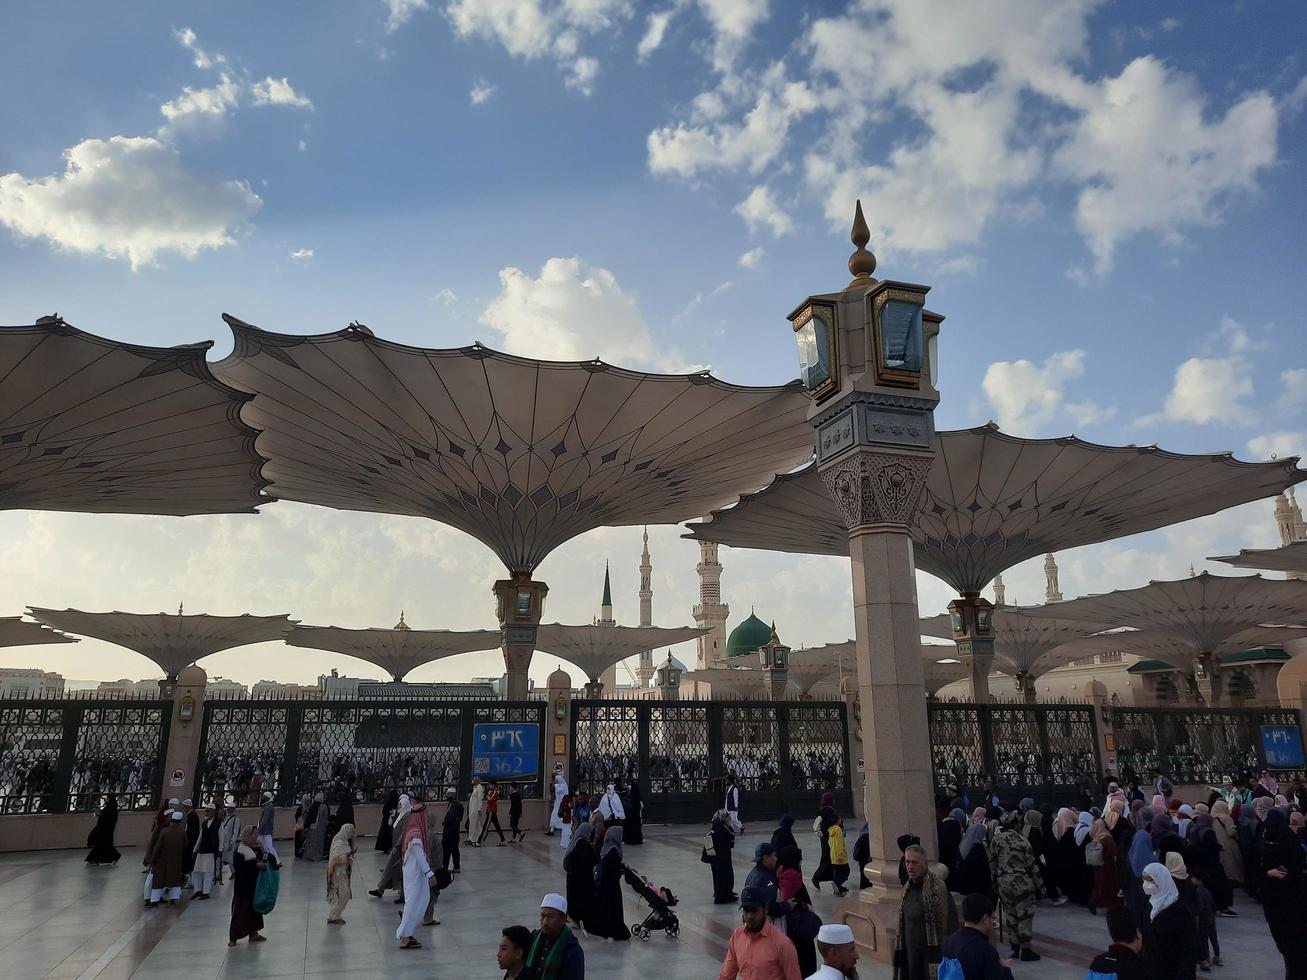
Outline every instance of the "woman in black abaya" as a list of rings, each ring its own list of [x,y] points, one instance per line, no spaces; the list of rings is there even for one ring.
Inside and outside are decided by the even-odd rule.
[[[624,921],[621,887],[622,879],[623,829],[620,825],[607,828],[596,872],[596,894],[594,914],[586,929],[592,934],[617,941],[630,940],[631,933]]]
[[[643,844],[642,818],[642,799],[639,778],[632,780],[629,790],[624,825],[624,836],[623,843],[627,845],[638,846]]]
[[[114,846],[114,835],[118,814],[118,805],[116,795],[111,793],[105,799],[104,804],[98,814],[96,823],[89,835],[87,841],[89,852],[85,859],[85,863],[95,865],[116,864],[121,856],[119,851]]]

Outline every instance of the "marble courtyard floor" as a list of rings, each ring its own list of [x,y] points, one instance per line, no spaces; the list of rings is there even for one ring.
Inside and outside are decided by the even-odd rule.
[[[140,847],[123,848],[123,860],[117,868],[86,868],[82,852],[38,852],[0,855],[0,975],[7,980],[44,978],[122,980],[367,976],[374,980],[409,977],[491,980],[500,976],[493,959],[501,927],[511,924],[536,925],[539,898],[549,890],[563,891],[559,840],[533,833],[521,846],[463,849],[463,870],[436,908],[442,925],[420,929],[421,950],[400,951],[393,936],[398,919],[392,893],[381,902],[367,894],[383,863],[370,838],[362,838],[354,876],[354,894],[343,927],[326,925],[324,863],[287,862],[276,910],[266,918],[268,943],[227,948],[230,885],[215,889],[213,901],[191,903],[188,891],[177,908],[143,909],[141,900]],[[698,862],[701,832],[648,827],[645,846],[627,848],[627,862],[677,893],[682,931],[678,940],[657,933],[649,942],[614,943],[583,937],[589,977],[628,980],[655,978],[715,978],[738,912],[712,903],[708,868]],[[1091,956],[1107,946],[1105,922],[1082,909],[1040,907],[1035,920],[1036,948],[1046,957],[1039,963],[1013,965],[1016,977],[1083,978]],[[1244,899],[1237,905],[1242,917],[1218,921],[1226,966],[1211,974],[1224,980],[1260,980],[1283,973],[1259,907]],[[758,833],[746,831],[736,850],[737,888],[743,881]],[[622,889],[627,923],[639,921],[646,911],[626,888]],[[837,901],[828,889],[817,897],[818,912],[828,919]],[[861,977],[889,978],[889,968],[863,960]]]

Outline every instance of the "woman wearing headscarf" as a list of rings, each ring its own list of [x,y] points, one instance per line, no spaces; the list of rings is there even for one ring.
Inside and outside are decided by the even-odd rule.
[[[1033,850],[1021,831],[1024,821],[1019,811],[1011,811],[1001,818],[999,831],[995,834],[989,848],[995,888],[1001,907],[1002,929],[1012,945],[1012,955],[1024,961],[1034,961],[1041,958],[1032,949],[1034,911],[1040,895],[1042,882]]]
[[[966,815],[961,809],[955,808],[940,822],[938,833],[939,861],[949,872],[949,878],[954,877],[959,859],[959,849],[966,822]]]
[[[394,845],[393,830],[393,822],[399,806],[400,796],[397,790],[392,789],[385,798],[381,813],[381,820],[374,846],[375,850],[385,853],[390,852]]]
[[[865,875],[865,868],[871,861],[870,848],[869,822],[865,820],[862,826],[850,852],[853,861],[857,863],[859,870],[859,876],[858,885],[859,889],[872,887]]]
[[[354,843],[355,829],[353,823],[345,823],[341,827],[331,842],[326,871],[326,899],[329,905],[328,924],[344,925],[343,912],[352,895],[351,885],[353,856],[356,850]]]
[[[355,824],[352,795],[346,786],[340,786],[335,796],[336,810],[332,816],[333,840],[336,833],[346,824]]]
[[[263,916],[254,911],[254,898],[259,874],[267,865],[259,840],[260,836],[256,825],[249,825],[242,831],[240,841],[233,854],[233,889],[231,921],[229,928],[229,946],[235,946],[240,939],[247,937],[251,943],[266,941],[260,932],[264,925]]]
[[[314,797],[306,815],[303,854],[304,859],[312,861],[324,860],[326,856],[328,823],[330,818],[330,811],[320,791]]]
[[[1225,873],[1222,861],[1222,848],[1215,831],[1215,820],[1209,813],[1200,813],[1195,816],[1190,834],[1189,850],[1194,869],[1199,872],[1205,885],[1211,893],[1217,914],[1226,915],[1238,915],[1232,911],[1233,890]]]
[[[427,824],[424,804],[419,803],[413,805],[406,821],[401,843],[404,897],[405,901],[400,923],[395,934],[401,949],[422,948],[414,935],[427,909],[430,889],[434,874],[427,857]]]
[[[387,889],[402,889],[403,873],[403,852],[402,843],[412,810],[412,800],[408,793],[400,794],[397,807],[391,825],[391,836],[393,843],[377,886],[368,893],[380,899]]]
[[[1164,863],[1167,854],[1172,852],[1179,853],[1187,865],[1189,857],[1188,846],[1176,831],[1175,822],[1169,813],[1163,813],[1152,819],[1151,834],[1154,849],[1157,853],[1158,861]]]
[[[1188,804],[1183,804],[1178,807],[1178,815],[1175,821],[1177,835],[1183,840],[1187,842],[1190,838],[1190,832],[1195,814],[1193,807]]]
[[[1290,830],[1295,838],[1307,848],[1307,817],[1300,811],[1295,810],[1289,814],[1288,818]]]
[[[1212,828],[1220,849],[1220,859],[1225,878],[1230,885],[1242,884],[1244,877],[1242,854],[1238,842],[1238,826],[1231,814],[1229,803],[1223,798],[1212,803]]]
[[[1086,905],[1092,886],[1092,880],[1085,863],[1083,849],[1076,841],[1076,830],[1079,826],[1075,811],[1063,807],[1059,812],[1053,828],[1054,840],[1051,853],[1058,888],[1072,903]]]
[[[116,793],[110,793],[105,797],[103,805],[98,813],[95,825],[88,836],[87,843],[89,850],[84,863],[95,865],[115,865],[122,855],[114,846],[114,835],[119,811]]]
[[[1049,842],[1044,833],[1043,826],[1043,816],[1037,809],[1031,809],[1024,813],[1021,832],[1030,845],[1038,867],[1044,890],[1044,894],[1052,900],[1053,905],[1058,906],[1065,904],[1068,900],[1058,892],[1047,856]]]
[[[1118,859],[1119,851],[1117,843],[1108,829],[1104,820],[1093,821],[1088,837],[1090,843],[1098,844],[1101,848],[1101,863],[1091,866],[1093,885],[1089,899],[1089,906],[1091,913],[1096,914],[1098,909],[1109,909],[1121,903],[1118,895],[1121,890]]]
[[[1153,862],[1144,868],[1142,874],[1143,889],[1148,898],[1150,927],[1143,951],[1150,967],[1150,975],[1157,980],[1192,980],[1196,975],[1198,952],[1198,935],[1196,919],[1181,899],[1171,874],[1164,865]]]
[[[773,832],[771,838],[771,842],[778,854],[785,846],[799,847],[792,831],[794,819],[791,815],[786,814],[779,819],[778,826]]]
[[[711,868],[713,887],[713,899],[715,904],[728,904],[739,900],[734,888],[734,875],[731,860],[731,854],[735,839],[735,835],[731,828],[729,813],[720,809],[713,818],[710,830],[714,853],[706,858]]]
[[[782,902],[790,903],[797,912],[796,918],[811,926],[813,922],[811,897],[804,884],[801,864],[803,855],[797,845],[788,845],[777,851],[778,898]],[[802,976],[810,976],[817,971],[816,953],[813,938],[799,934],[799,929],[790,927],[787,919],[787,934],[796,948]]]
[[[305,836],[307,825],[308,813],[312,803],[312,794],[305,792],[301,798],[294,812],[293,854],[297,858],[303,858],[303,853]]]
[[[223,883],[225,870],[234,867],[234,852],[239,843],[242,829],[241,821],[232,797],[228,797],[223,811],[219,832],[219,844],[221,851],[221,861],[218,871],[217,880],[219,884]]]
[[[821,891],[821,882],[835,880],[831,859],[829,843],[829,828],[838,820],[838,815],[833,806],[833,793],[826,792],[822,794],[820,811],[813,828],[819,837],[820,857],[818,866],[811,880],[816,890]]]
[[[563,866],[566,877],[566,893],[568,916],[584,931],[589,931],[594,914],[596,896],[595,883],[595,870],[599,857],[595,844],[596,827],[587,821],[578,826],[571,839],[563,858]]]
[[[592,926],[587,927],[592,934],[616,941],[628,941],[631,934],[624,921],[623,905],[621,891],[623,856],[623,829],[619,824],[607,828],[595,873],[596,896]]]
[[[629,846],[639,846],[643,844],[642,818],[642,798],[639,778],[633,778],[630,784],[625,808],[624,833],[623,844]]]
[[[950,875],[946,882],[948,890],[962,894],[981,893],[993,899],[994,895],[989,857],[986,848],[987,828],[982,810],[978,818],[974,813],[959,846],[959,858],[956,875]]]
[[[1307,865],[1302,847],[1290,832],[1287,820],[1281,811],[1274,809],[1265,817],[1260,858],[1264,881],[1262,887],[1262,903],[1268,926],[1286,967],[1286,980],[1297,980],[1307,975],[1307,890],[1305,884]]]
[[[1268,770],[1262,770],[1259,778],[1253,792],[1254,799],[1259,798],[1264,795],[1273,798],[1280,793],[1278,782]]]
[[[1152,818],[1152,809],[1146,807],[1138,812],[1138,825],[1132,838],[1127,858],[1129,873],[1124,883],[1126,904],[1133,911],[1141,929],[1146,932],[1150,918],[1147,897],[1142,886],[1144,869],[1157,860],[1152,845],[1150,830]]]

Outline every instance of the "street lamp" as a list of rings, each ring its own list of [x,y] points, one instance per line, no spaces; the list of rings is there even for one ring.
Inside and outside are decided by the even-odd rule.
[[[872,829],[871,853],[878,856],[865,869],[872,886],[851,899],[859,907],[842,917],[857,930],[870,929],[861,942],[885,957],[894,945],[887,939],[896,926],[900,892],[897,865],[882,857],[896,853],[899,835],[920,832],[933,808],[925,695],[910,526],[914,523],[935,452],[934,409],[940,398],[935,386],[937,338],[942,317],[924,308],[928,286],[872,278],[877,259],[866,247],[871,235],[858,203],[850,239],[857,248],[847,263],[854,278],[841,292],[809,296],[787,316],[797,347],[801,382],[811,402],[807,418],[815,431],[817,467],[832,504],[848,530],[854,595],[858,699],[866,778],[864,815]]]

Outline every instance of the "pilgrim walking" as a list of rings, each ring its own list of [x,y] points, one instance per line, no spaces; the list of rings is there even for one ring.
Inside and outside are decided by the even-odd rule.
[[[187,836],[183,824],[183,813],[179,810],[173,810],[170,822],[154,839],[146,856],[151,875],[150,895],[148,901],[149,908],[157,907],[165,897],[171,905],[175,905],[181,896],[187,845]]]
[[[343,824],[331,843],[326,872],[326,897],[329,907],[327,922],[334,925],[344,925],[343,911],[352,897],[351,885],[353,857],[356,852],[354,843],[355,829],[352,823]]]

